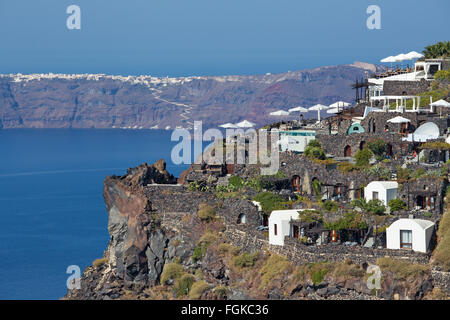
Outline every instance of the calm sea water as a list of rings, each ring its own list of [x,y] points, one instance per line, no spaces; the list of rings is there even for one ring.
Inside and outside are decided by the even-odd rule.
[[[171,148],[177,143],[170,141],[170,132],[147,130],[76,130],[44,129],[40,130],[0,130],[0,217],[1,221],[0,242],[0,299],[59,299],[66,293],[67,267],[71,265],[78,265],[82,270],[103,254],[109,240],[107,229],[107,215],[102,196],[103,181],[106,175],[123,175],[127,168],[135,166],[144,162],[151,163],[161,158],[166,159],[168,171],[177,177],[188,165],[174,165],[170,159]]]

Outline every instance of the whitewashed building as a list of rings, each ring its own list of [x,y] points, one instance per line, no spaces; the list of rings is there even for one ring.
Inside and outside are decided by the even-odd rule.
[[[390,200],[397,198],[398,188],[398,183],[395,181],[371,181],[364,189],[364,196],[366,201],[377,199],[381,200],[387,207]]]
[[[269,219],[269,243],[273,245],[279,245],[284,246],[284,239],[286,236],[290,236],[291,231],[291,227],[290,223],[291,219],[294,220],[299,218],[299,212],[302,209],[298,209],[294,210],[276,210],[271,212]]]
[[[386,230],[386,247],[389,249],[411,249],[420,252],[427,252],[429,248],[431,238],[436,224],[431,221],[418,219],[399,219],[390,225]]]
[[[286,151],[290,151],[299,153],[303,153],[307,145],[310,141],[315,139],[316,132],[313,130],[282,130],[278,132],[280,138],[277,144],[280,152]]]

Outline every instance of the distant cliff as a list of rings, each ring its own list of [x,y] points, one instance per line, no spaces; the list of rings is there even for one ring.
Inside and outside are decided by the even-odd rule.
[[[193,120],[203,120],[205,126],[215,126],[227,122],[236,122],[246,119],[262,124],[274,119],[268,118],[268,113],[275,110],[299,105],[310,106],[317,103],[328,104],[338,100],[353,101],[354,95],[350,85],[358,78],[364,77],[366,71],[373,72],[378,67],[365,63],[355,63],[351,65],[330,66],[295,72],[249,76],[219,76],[172,78],[158,78],[146,76],[68,75],[43,74],[23,75],[0,75],[0,128],[160,128],[181,126],[187,128],[192,127]]]

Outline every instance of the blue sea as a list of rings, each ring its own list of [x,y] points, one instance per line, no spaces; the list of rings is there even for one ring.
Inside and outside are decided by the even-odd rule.
[[[171,149],[177,142],[170,142],[171,131],[139,130],[127,130],[18,129],[0,131],[0,299],[59,299],[67,292],[66,281],[69,276],[66,272],[68,265],[78,265],[82,271],[96,259],[102,256],[109,240],[107,229],[107,215],[102,195],[103,182],[106,175],[121,175],[126,173],[126,169],[145,162],[152,163],[161,158],[166,161],[169,172],[177,176],[189,165],[174,165],[170,159]]]

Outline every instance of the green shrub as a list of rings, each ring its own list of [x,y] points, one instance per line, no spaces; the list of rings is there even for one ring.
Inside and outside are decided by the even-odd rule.
[[[324,160],[326,159],[326,155],[322,148],[314,147],[306,147],[304,153],[304,155],[308,157],[308,158],[315,159]]]
[[[189,298],[192,299],[200,299],[204,292],[205,292],[210,288],[209,284],[202,280],[194,283],[192,285],[189,291]]]
[[[325,276],[328,272],[329,271],[329,267],[327,263],[321,262],[321,263],[310,264],[310,273],[311,279],[315,285],[321,284]]]
[[[199,208],[197,213],[199,218],[204,221],[209,221],[213,220],[216,216],[215,210],[209,205],[205,203],[203,203],[199,205]]]
[[[353,262],[351,261],[345,261],[345,263],[336,263],[333,271],[333,275],[336,277],[343,277],[347,279],[354,277],[362,277],[366,274],[365,273],[364,269],[359,265],[353,264]]]
[[[422,168],[419,168],[412,172],[411,177],[412,175],[412,178],[418,179],[422,177],[426,174],[426,170],[425,169],[421,167]]]
[[[397,169],[397,179],[399,182],[403,182],[408,180],[410,175],[410,170],[407,168],[403,168],[400,166],[398,166]]]
[[[383,139],[379,138],[375,138],[368,141],[367,146],[368,149],[376,156],[383,156],[386,150],[386,143]]]
[[[258,194],[252,199],[255,201],[259,202],[261,206],[263,211],[266,215],[270,215],[272,211],[284,209],[283,203],[284,199],[277,195],[271,192],[263,192]]]
[[[355,156],[356,166],[363,167],[369,165],[370,159],[372,158],[373,154],[373,152],[368,148],[363,148],[363,149],[358,151]]]
[[[321,205],[323,209],[329,212],[335,212],[339,208],[339,204],[337,202],[330,200],[326,200],[326,201],[321,204],[323,205]]]
[[[355,229],[363,229],[367,228],[367,224],[363,218],[361,214],[354,211],[349,211],[344,214],[344,216],[336,221],[332,222],[326,222],[324,223],[324,227],[329,230]]]
[[[359,169],[358,167],[354,165],[349,162],[340,162],[337,164],[337,168],[343,173],[346,173],[354,171]]]
[[[244,182],[242,178],[236,175],[234,176],[232,176],[229,180],[229,186],[230,186],[235,189],[238,189],[244,186]]]
[[[228,292],[228,288],[226,286],[222,285],[220,286],[218,286],[213,290],[217,297],[221,298],[225,298],[226,297]]]
[[[444,271],[450,272],[450,212],[448,207],[446,211],[442,216],[437,233],[438,237],[438,243],[435,251],[433,257],[433,264],[441,266]]]
[[[366,211],[373,214],[380,215],[384,214],[386,210],[386,208],[382,201],[378,199],[373,199],[369,201],[368,200],[366,207]]]
[[[299,211],[299,219],[300,219],[304,222],[320,222],[322,221],[322,217],[319,211],[315,210],[301,210],[303,211]]]
[[[366,198],[358,198],[360,199],[355,199],[350,202],[350,204],[352,208],[357,208],[355,207],[362,209],[362,210],[366,210],[367,202],[365,199]]]
[[[440,70],[435,73],[434,78],[435,79],[439,81],[450,81],[450,69],[446,69],[448,70]]]
[[[234,258],[233,259],[233,265],[237,267],[243,268],[250,267],[254,266],[255,262],[258,260],[259,254],[258,252],[251,253],[245,252],[242,253]]]
[[[199,244],[204,245],[202,246],[207,247],[217,239],[218,237],[217,233],[212,232],[214,231],[208,230],[207,230],[200,239],[199,242]]]
[[[305,146],[304,155],[309,158],[314,159],[325,160],[326,158],[325,152],[324,152],[320,143],[318,140],[314,139],[314,140],[309,141],[306,147]]]
[[[107,263],[107,259],[105,258],[99,258],[101,259],[97,259],[93,261],[93,266],[97,269],[98,269],[102,266]]]
[[[196,262],[202,259],[203,256],[206,251],[206,248],[200,245],[198,245],[194,250],[192,256],[192,261],[195,262]]]
[[[376,264],[380,267],[382,271],[388,271],[392,272],[394,279],[401,280],[405,280],[409,278],[412,278],[420,276],[429,272],[429,266],[416,263],[412,263],[408,261],[404,261],[388,257],[377,258]]]
[[[228,253],[230,251],[231,247],[232,246],[228,243],[222,243],[218,245],[218,252],[223,255],[224,254]]]
[[[242,249],[239,247],[231,246],[230,251],[230,252],[233,256],[237,256],[241,251]]]
[[[169,263],[164,265],[164,267],[160,280],[161,284],[166,284],[166,282],[170,280],[170,279],[175,280],[183,275],[184,271],[181,265],[177,263]]]
[[[312,187],[315,194],[320,199],[321,196],[321,192],[322,184],[318,179],[314,179],[312,182]]]
[[[189,292],[195,280],[194,276],[190,274],[185,274],[175,280],[174,289],[174,291],[176,295],[176,297],[179,297],[186,296]]]
[[[314,140],[310,140],[307,145],[307,146],[312,147],[322,148],[320,141],[316,140],[318,139],[312,139]]]
[[[291,267],[290,262],[284,257],[278,255],[273,254],[269,258],[264,265],[261,270],[261,287],[267,286],[275,277]]]
[[[403,200],[399,199],[393,199],[388,202],[388,207],[389,205],[390,209],[392,212],[399,211],[406,209],[406,204]]]

